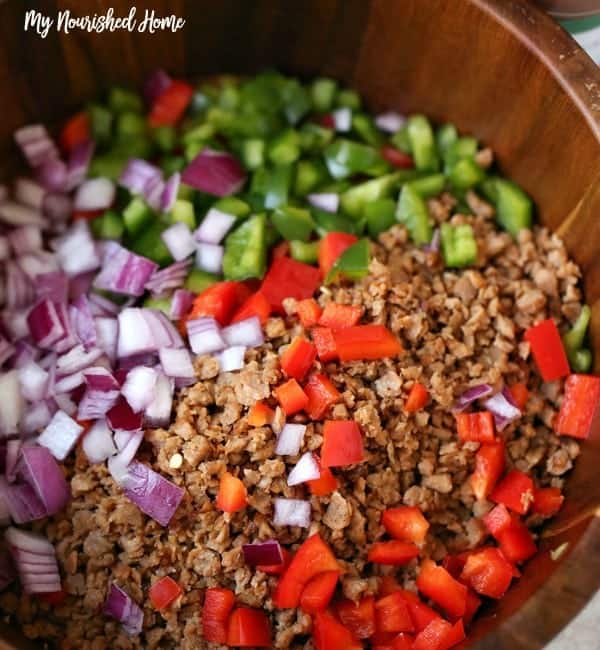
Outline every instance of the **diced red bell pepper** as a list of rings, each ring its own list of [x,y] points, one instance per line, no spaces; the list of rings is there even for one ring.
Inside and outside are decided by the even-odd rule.
[[[342,329],[356,325],[360,319],[363,313],[363,307],[355,305],[346,305],[330,302],[325,307],[319,320],[319,325],[334,330]]]
[[[489,498],[496,503],[502,503],[515,512],[522,515],[527,514],[533,501],[534,495],[534,484],[531,478],[526,474],[518,470],[513,469],[498,483]]]
[[[495,441],[495,431],[493,415],[490,411],[483,411],[474,413],[456,413],[455,416],[457,424],[457,431],[459,438],[462,442],[470,442],[491,443]]]
[[[299,300],[312,297],[320,282],[320,273],[317,268],[297,261],[288,257],[280,257],[273,261],[262,282],[261,291],[270,303],[273,310],[279,313],[284,313],[282,303],[285,298],[290,297]]]
[[[514,563],[522,562],[530,558],[538,551],[532,535],[526,525],[515,517],[513,517],[510,525],[499,534],[497,539],[501,550],[508,561]]]
[[[389,534],[398,540],[419,543],[423,542],[429,528],[429,524],[418,507],[401,506],[384,510],[382,517],[382,523]]]
[[[334,116],[330,113],[325,113],[315,118],[315,122],[325,128],[331,129],[335,129],[335,120]]]
[[[427,404],[429,397],[428,391],[423,384],[416,382],[412,387],[405,403],[404,407],[404,411],[409,414],[415,413],[422,409]]]
[[[426,560],[421,564],[421,569],[416,581],[419,591],[432,600],[452,616],[459,618],[464,615],[466,608],[467,588],[462,584],[453,578],[448,571],[441,566],[436,565],[432,560]]]
[[[292,557],[291,553],[286,549],[282,548],[283,561],[281,564],[273,565],[257,565],[257,570],[259,570],[270,575],[279,575],[283,574],[289,565],[291,561]]]
[[[369,325],[357,325],[333,332],[337,353],[341,361],[364,360],[375,360],[390,357],[394,357],[401,354],[404,350],[399,340],[384,325],[371,324]]]
[[[273,260],[278,258],[283,257],[289,256],[290,250],[290,244],[288,240],[283,240],[274,246],[271,252],[271,259]]]
[[[286,415],[291,415],[300,411],[307,407],[309,400],[307,396],[302,389],[296,380],[292,378],[285,383],[277,387],[274,391],[277,399]]]
[[[468,583],[477,593],[493,598],[499,599],[506,593],[513,578],[513,568],[499,549],[490,547],[470,554],[460,578]]]
[[[45,592],[37,594],[36,593],[36,597],[41,600],[54,607],[60,606],[66,599],[68,595],[64,589],[60,589],[59,591],[51,592]]]
[[[262,647],[271,648],[271,632],[269,620],[265,612],[256,609],[245,607],[239,607],[233,611],[229,619],[227,639],[227,645],[239,647]]]
[[[151,108],[148,118],[149,123],[152,127],[165,126],[175,126],[183,116],[192,98],[194,90],[190,84],[180,80],[173,80],[170,84],[155,100]]]
[[[317,650],[362,650],[363,647],[361,642],[354,638],[350,631],[328,612],[317,612],[313,621],[313,640]]]
[[[524,383],[514,383],[509,389],[514,402],[522,412],[525,408],[529,398],[529,391],[527,387]]]
[[[391,575],[383,575],[378,578],[378,595],[382,597],[388,595],[397,591],[403,591],[395,577]]]
[[[231,590],[222,588],[210,588],[205,591],[204,603],[201,616],[203,638],[207,641],[223,644],[227,642],[227,625],[231,611],[235,603],[235,595]]]
[[[309,416],[313,420],[319,420],[326,414],[330,407],[341,399],[341,394],[325,374],[315,373],[310,376],[304,388],[304,391],[308,397],[309,401],[306,411]]]
[[[244,508],[247,503],[247,491],[242,481],[228,472],[224,472],[221,476],[216,502],[216,507],[224,512],[232,513],[236,512]]]
[[[273,410],[263,402],[259,401],[254,403],[248,412],[247,421],[250,426],[255,427],[261,427],[271,423],[273,420],[275,414]]]
[[[471,622],[480,606],[481,606],[481,599],[469,588],[467,595],[467,603],[465,613],[463,619],[464,623],[468,624]]]
[[[414,637],[408,634],[400,633],[394,639],[391,646],[391,650],[413,650]]]
[[[585,439],[589,436],[592,425],[600,409],[600,377],[589,375],[575,374],[569,376],[565,383],[565,392],[560,411],[554,425],[555,431],[559,434],[566,435],[580,439]]]
[[[400,593],[407,603],[408,610],[417,633],[424,629],[433,621],[441,618],[437,612],[421,601],[418,595],[412,592],[405,590],[401,590]]]
[[[315,576],[307,583],[302,592],[300,600],[300,608],[306,613],[311,615],[327,609],[335,591],[340,574],[339,570],[335,571],[326,571]]]
[[[530,344],[531,352],[541,375],[544,381],[548,382],[556,380],[569,374],[570,370],[568,361],[558,328],[552,319],[548,319],[526,330],[524,338]]]
[[[62,150],[67,153],[72,152],[74,148],[92,138],[89,116],[87,111],[82,111],[71,117],[65,124],[60,134],[59,142]]]
[[[368,552],[368,561],[380,564],[396,566],[403,566],[419,555],[419,549],[414,544],[397,540],[378,542],[372,544]]]
[[[471,551],[466,551],[466,552],[455,554],[447,554],[442,561],[442,565],[455,579],[459,578],[465,563]]]
[[[222,326],[229,324],[233,314],[241,302],[240,298],[243,294],[245,301],[247,289],[242,283],[231,281],[225,281],[214,284],[201,293],[195,298],[190,311],[187,317],[188,320],[204,317],[212,317]]]
[[[430,622],[428,626],[418,633],[413,644],[413,650],[446,650],[449,646],[446,645],[446,640],[451,638],[453,626],[442,618],[438,618]]]
[[[317,349],[317,353],[320,360],[325,363],[337,359],[337,352],[336,345],[332,330],[328,328],[319,327],[311,328],[311,337]]]
[[[463,619],[459,619],[459,620],[455,622],[451,629],[448,633],[443,642],[443,646],[444,650],[451,648],[462,642],[466,637],[464,626]]]
[[[321,308],[314,298],[306,298],[306,299],[299,301],[296,306],[296,310],[301,323],[304,328],[310,328],[317,324],[322,312]]]
[[[271,310],[271,305],[265,296],[259,291],[257,291],[248,298],[234,314],[230,322],[234,323],[254,316],[258,317],[262,325],[264,325],[270,316]]]
[[[336,261],[342,254],[345,250],[358,241],[358,238],[354,235],[342,232],[330,232],[320,240],[318,257],[320,270],[323,277],[327,275],[332,268]]]
[[[410,169],[414,168],[414,162],[412,157],[404,152],[388,144],[381,146],[380,152],[381,156],[394,167],[401,169]]]
[[[317,458],[317,464],[319,465],[320,473],[320,478],[308,481],[306,481],[312,494],[316,496],[325,496],[331,494],[339,486],[336,478],[328,467],[323,467],[321,464],[320,459]]]
[[[398,591],[375,601],[375,611],[376,629],[380,632],[414,632],[414,627],[406,603]]]
[[[339,571],[340,568],[335,557],[329,547],[317,533],[308,538],[299,548],[286,571],[281,576],[273,596],[274,605],[281,609],[298,607],[303,589],[314,576],[327,571]]]
[[[84,220],[90,221],[104,214],[105,209],[99,209],[95,210],[89,210],[85,211],[81,210],[76,210],[71,213],[71,218],[73,221]]]
[[[292,377],[301,382],[314,362],[317,354],[316,347],[303,336],[296,336],[290,344],[280,356],[280,364],[284,372],[288,377]]]
[[[376,627],[375,622],[375,600],[372,596],[368,596],[361,599],[358,603],[345,599],[337,603],[336,610],[339,617],[344,626],[358,639],[366,639],[371,637],[375,632]]]
[[[504,504],[498,504],[483,517],[483,521],[486,527],[492,536],[497,539],[499,534],[501,533],[509,527],[512,521],[512,517]]]
[[[536,488],[534,491],[534,499],[532,509],[533,513],[545,516],[554,516],[560,509],[564,500],[564,497],[559,488],[551,487],[545,488]]]
[[[364,458],[364,448],[362,435],[358,423],[352,420],[329,420],[324,423],[323,432],[323,440],[321,452],[321,463],[322,467],[340,467],[362,462]]]
[[[182,590],[178,583],[169,576],[165,576],[154,583],[150,588],[149,593],[149,597],[154,607],[159,610],[165,608],[179,596],[182,592]]]
[[[483,500],[489,496],[504,471],[505,463],[505,442],[499,439],[497,442],[480,444],[481,445],[475,456],[475,469],[470,478],[471,487],[475,496],[478,500]]]

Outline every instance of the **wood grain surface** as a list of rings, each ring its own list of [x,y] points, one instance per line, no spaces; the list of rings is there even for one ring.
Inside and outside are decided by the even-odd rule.
[[[363,92],[371,109],[423,110],[437,120],[449,120],[493,147],[503,170],[526,188],[538,205],[540,220],[562,235],[572,256],[581,265],[588,304],[593,306],[593,342],[597,368],[600,372],[600,71],[561,28],[526,0],[158,0],[137,2],[138,15],[150,6],[160,15],[176,14],[186,18],[186,27],[178,33],[49,34],[46,40],[23,30],[24,12],[34,4],[23,0],[8,0],[0,4],[0,177],[8,178],[20,165],[10,134],[20,125],[39,120],[53,125],[113,83],[138,85],[158,65],[174,74],[192,77],[224,72],[251,73],[269,66],[306,77],[318,74],[332,75]],[[600,427],[596,427],[567,485],[567,504],[543,541],[543,552],[527,566],[524,576],[498,606],[488,611],[474,627],[475,647],[495,650],[538,649],[569,621],[600,585],[600,522],[593,516],[600,502],[600,483],[596,478],[600,460]],[[34,5],[51,16],[67,8],[77,15],[103,12],[111,5],[120,16],[127,13],[131,4],[120,0],[41,0]],[[549,552],[567,541],[567,552],[556,562]],[[0,648],[16,647],[6,630]]]

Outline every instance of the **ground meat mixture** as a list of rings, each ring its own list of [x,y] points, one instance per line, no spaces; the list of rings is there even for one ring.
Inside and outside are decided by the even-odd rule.
[[[376,591],[376,576],[394,572],[407,588],[414,588],[417,560],[399,569],[366,563],[368,545],[382,537],[381,511],[400,504],[420,507],[431,524],[423,553],[438,561],[448,552],[457,552],[480,545],[485,533],[480,519],[492,506],[475,500],[468,481],[478,443],[459,443],[451,406],[467,388],[486,381],[499,390],[503,383],[526,382],[532,394],[523,417],[505,429],[509,465],[531,473],[540,486],[561,486],[580,449],[573,439],[558,438],[550,428],[562,394],[560,383],[542,386],[523,339],[524,328],[551,316],[564,331],[580,312],[582,296],[578,284],[580,274],[558,237],[541,227],[521,232],[517,240],[495,228],[490,207],[475,196],[466,196],[474,216],[451,215],[451,199],[443,194],[432,202],[434,219],[473,225],[480,255],[475,267],[460,272],[445,269],[437,254],[412,246],[404,227],[394,226],[374,246],[369,276],[357,284],[322,288],[318,301],[363,305],[365,322],[385,323],[401,340],[407,352],[397,358],[370,362],[330,363],[323,367],[343,396],[328,417],[356,419],[363,431],[366,459],[361,464],[335,470],[340,488],[327,497],[311,497],[305,486],[288,487],[286,476],[299,457],[278,457],[273,450],[284,419],[279,409],[272,427],[249,428],[246,418],[250,405],[263,398],[276,408],[272,390],[283,378],[277,354],[301,330],[292,301],[286,301],[287,316],[268,320],[264,346],[247,352],[244,370],[220,375],[216,360],[204,356],[196,361],[198,383],[180,392],[170,429],[147,430],[139,458],[186,490],[184,500],[167,529],[147,517],[123,495],[103,465],[89,465],[81,449],[65,468],[73,490],[72,504],[58,516],[33,525],[55,544],[68,599],[56,608],[11,589],[0,595],[0,609],[31,638],[41,638],[64,650],[124,650],[136,648],[218,648],[203,641],[200,618],[204,588],[222,586],[234,590],[238,603],[271,611],[275,648],[314,648],[309,638],[310,617],[297,610],[274,611],[270,595],[277,580],[244,564],[242,543],[276,538],[293,551],[311,533],[320,532],[344,567],[340,590],[351,600]],[[132,638],[101,612],[109,584],[115,580],[144,608],[144,627],[141,636]],[[273,497],[311,498],[312,514],[311,529],[273,527]],[[214,507],[220,476],[226,469],[242,479],[248,491],[248,507],[230,516]],[[146,598],[149,586],[165,574],[174,577],[184,592],[168,609],[157,612]],[[426,385],[431,399],[424,409],[408,417],[402,408],[407,394],[416,380]],[[309,423],[301,451],[318,450],[322,441],[322,423]],[[308,422],[302,413],[290,421]]]

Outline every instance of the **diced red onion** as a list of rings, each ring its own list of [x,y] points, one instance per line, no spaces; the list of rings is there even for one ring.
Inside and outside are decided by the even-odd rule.
[[[94,241],[91,234],[87,220],[78,220],[73,225],[58,241],[56,253],[62,269],[70,276],[75,276],[85,272],[92,271],[100,267],[101,261],[97,253]]]
[[[6,441],[5,475],[8,482],[14,482],[17,475],[17,467],[22,441],[20,438],[14,438]]]
[[[0,554],[0,591],[2,591],[14,581],[17,576],[17,573],[12,559],[8,552],[5,551]]]
[[[46,226],[46,222],[41,212],[34,208],[11,201],[0,203],[0,220],[13,226],[28,225],[38,226],[42,228]]]
[[[228,346],[222,335],[221,329],[215,319],[211,318],[199,318],[186,321],[186,327],[190,346],[193,352],[200,355],[219,351]]]
[[[50,158],[38,166],[36,170],[36,177],[40,182],[44,189],[53,192],[64,192],[67,188],[67,183],[68,175],[67,166],[64,161],[58,158]]]
[[[157,69],[146,79],[143,90],[145,99],[148,105],[152,105],[155,101],[171,84],[172,80],[168,74],[163,69]]]
[[[87,388],[78,405],[78,419],[84,420],[102,418],[114,406],[119,396],[120,390],[120,386],[114,377],[107,369],[100,367],[93,367],[85,370],[83,374]]]
[[[332,116],[334,123],[334,127],[337,132],[347,132],[351,130],[352,122],[352,112],[350,108],[346,107],[342,107],[332,112]]]
[[[257,542],[250,544],[243,544],[242,549],[246,564],[253,566],[262,565],[267,566],[282,565],[284,562],[283,550],[279,542],[275,540],[271,540],[263,542]]]
[[[310,502],[297,499],[274,498],[274,515],[273,524],[276,526],[297,526],[307,528],[310,526],[311,514],[311,509]]]
[[[4,477],[0,477],[0,494],[7,507],[11,518],[14,523],[21,524],[41,519],[47,516],[47,510],[37,495],[33,487],[26,483],[20,483],[8,484]]]
[[[157,268],[157,264],[146,258],[135,254],[118,245],[104,261],[102,268],[94,283],[95,287],[121,294],[139,296],[143,294],[146,283]]]
[[[9,359],[16,353],[16,347],[10,343],[5,337],[0,334],[0,367]]]
[[[433,233],[430,243],[424,245],[422,249],[428,252],[439,253],[440,249],[441,240],[441,236],[440,229],[436,228]]]
[[[154,392],[157,376],[156,371],[152,368],[141,366],[130,369],[121,391],[123,395],[135,413],[145,409],[154,398]]]
[[[161,176],[149,179],[144,187],[143,194],[147,204],[155,211],[160,211],[162,197],[165,190],[165,183],[161,174]]]
[[[74,206],[76,210],[86,211],[101,210],[109,208],[113,204],[116,193],[116,188],[114,183],[108,178],[99,177],[84,181],[77,189],[74,200]]]
[[[131,192],[135,194],[143,194],[145,187],[150,180],[155,178],[162,179],[162,173],[160,169],[154,165],[142,159],[131,158],[128,162],[122,172],[118,180],[119,184],[127,188]]]
[[[66,393],[70,393],[84,384],[84,377],[82,372],[79,371],[60,378],[54,383],[53,390],[54,394]]]
[[[96,343],[97,339],[97,335],[96,328],[88,299],[85,295],[81,295],[75,300],[74,304],[70,306],[69,313],[71,324],[75,334],[82,344],[85,350],[91,350]]]
[[[163,189],[160,199],[160,207],[162,212],[169,212],[172,208],[177,198],[179,188],[181,180],[181,176],[179,172],[176,172],[170,176],[165,183]]]
[[[8,200],[9,195],[9,191],[7,186],[3,184],[0,184],[0,203],[2,203]]]
[[[71,395],[66,393],[59,394],[55,392],[54,398],[53,398],[56,403],[58,408],[64,411],[67,415],[72,416],[76,415],[77,407],[75,403],[71,398]]]
[[[48,217],[53,221],[65,221],[71,214],[73,210],[73,206],[72,199],[67,195],[59,193],[47,193],[44,198],[42,213]]]
[[[223,246],[199,242],[196,247],[196,266],[200,269],[212,273],[217,274],[221,273],[224,253],[224,249]]]
[[[123,485],[124,494],[146,514],[163,526],[168,525],[184,495],[184,490],[166,479],[146,465],[133,460],[128,469],[128,473]]]
[[[96,317],[94,321],[97,337],[96,343],[99,348],[103,350],[109,359],[109,360],[114,361],[117,355],[117,347],[119,327],[117,319],[108,317]]]
[[[192,259],[186,259],[172,264],[160,270],[155,271],[146,283],[145,288],[152,292],[153,296],[162,296],[169,292],[182,286],[186,279],[192,264]]]
[[[27,341],[22,339],[16,342],[14,346],[15,350],[15,355],[13,360],[12,367],[19,368],[32,360],[36,360],[40,357],[39,350],[32,345]]]
[[[10,334],[14,342],[29,336],[29,326],[27,320],[28,314],[28,310],[14,310],[4,311],[2,314],[2,322],[8,334]]]
[[[0,394],[2,401],[2,407],[0,410],[0,435],[8,436],[18,432],[18,427],[24,411],[24,404],[19,379],[19,374],[17,370],[12,370],[0,375]]]
[[[6,306],[10,309],[17,309],[28,306],[34,298],[35,294],[35,290],[30,280],[15,261],[10,260],[5,263],[6,291]]]
[[[463,412],[476,400],[489,396],[493,392],[493,388],[490,384],[480,384],[473,387],[464,392],[457,400],[452,410],[455,413]]]
[[[162,373],[158,373],[154,393],[154,398],[146,408],[144,414],[144,423],[148,426],[154,427],[167,426],[170,421],[173,399],[173,391],[174,389],[173,380]]]
[[[227,213],[221,211],[215,208],[211,208],[208,212],[200,225],[194,233],[194,237],[197,241],[209,244],[219,244],[236,221],[236,217]]]
[[[170,313],[169,315],[172,320],[179,320],[185,316],[190,310],[196,294],[186,289],[179,289],[174,292],[171,301]]]
[[[129,467],[135,456],[143,439],[144,435],[143,431],[133,431],[128,439],[121,435],[117,435],[125,432],[117,431],[114,437],[116,443],[120,438],[121,447],[116,455],[109,457],[107,465],[108,469],[111,475],[117,484],[122,486],[127,478]]]
[[[35,280],[35,286],[36,296],[38,300],[47,299],[55,303],[67,303],[69,287],[69,279],[65,273],[61,271],[53,271],[48,273],[44,273],[37,276]]]
[[[236,345],[227,348],[216,355],[221,372],[228,372],[240,370],[244,367],[244,358],[246,350],[245,346]]]
[[[76,145],[70,153],[67,169],[65,183],[65,189],[69,191],[75,189],[84,181],[95,150],[95,143],[89,139]]]
[[[48,372],[42,368],[34,361],[30,361],[18,370],[22,394],[24,398],[32,402],[36,402],[45,397],[48,386],[49,378]]]
[[[375,121],[376,126],[382,131],[389,133],[395,133],[403,127],[407,119],[402,115],[394,111],[388,111],[376,116]]]
[[[283,427],[278,438],[275,452],[280,455],[297,455],[300,450],[306,429],[306,425],[287,423]]]
[[[117,316],[120,311],[120,306],[114,302],[101,295],[94,292],[91,292],[88,297],[91,312],[93,316],[98,316],[102,317],[107,316]]]
[[[337,213],[339,206],[340,198],[337,193],[329,192],[324,193],[312,193],[307,196],[308,202],[315,207],[331,213]]]
[[[20,425],[20,429],[23,434],[27,435],[35,433],[47,426],[51,419],[52,415],[46,401],[42,401],[28,406],[23,415]]]
[[[107,421],[113,430],[122,429],[129,431],[136,431],[140,429],[142,424],[142,417],[140,413],[135,413],[123,396],[120,396],[115,404],[106,414]]]
[[[0,235],[0,261],[4,261],[10,258],[11,253],[11,249],[8,237],[4,235]]]
[[[46,538],[36,533],[9,527],[5,533],[5,539],[18,571],[19,577],[25,592],[29,594],[57,592],[61,589],[60,576],[54,547]],[[26,563],[23,559],[22,552],[37,557],[41,561]]]
[[[36,280],[38,276],[44,274],[60,270],[59,264],[56,256],[52,253],[48,251],[36,251],[38,252],[23,255],[18,259],[18,263],[23,272],[28,276],[30,280]]]
[[[65,459],[74,447],[79,437],[83,431],[83,427],[65,413],[59,410],[54,415],[52,419],[48,425],[40,435],[37,440],[40,445],[47,448],[57,460],[62,461]]]
[[[71,374],[82,370],[89,367],[103,355],[103,351],[97,347],[86,351],[82,345],[77,345],[67,353],[58,357],[56,366],[58,374],[63,375]]]
[[[120,588],[114,583],[112,583],[110,589],[103,611],[107,615],[119,621],[122,625],[125,632],[132,636],[136,636],[140,634],[142,630],[143,620],[143,612],[140,608],[125,591]]]
[[[15,140],[21,149],[26,159],[31,167],[35,168],[47,160],[59,157],[58,149],[50,137],[45,126],[36,124],[23,127],[14,132],[14,136]]]
[[[90,463],[94,464],[103,462],[115,454],[117,450],[114,443],[112,434],[105,420],[97,420],[84,435],[82,441],[82,448]]]
[[[188,226],[182,222],[177,222],[162,232],[161,238],[174,259],[177,261],[183,260],[193,254],[196,249],[196,243]]]
[[[301,457],[290,473],[287,482],[289,486],[293,486],[312,480],[318,479],[320,476],[320,471],[319,466],[312,452],[307,452],[301,456]]]
[[[22,446],[18,471],[23,480],[32,487],[45,508],[47,515],[55,514],[64,508],[70,499],[71,493],[62,470],[48,448],[37,446]]]
[[[222,197],[234,194],[240,191],[246,181],[246,177],[243,167],[235,157],[229,153],[215,150],[205,147],[191,162],[182,174],[182,181],[188,185],[208,194]]]
[[[222,329],[222,336],[225,342],[228,347],[235,346],[257,347],[264,343],[264,337],[259,318],[255,316],[237,322]]]
[[[9,241],[16,255],[21,255],[27,253],[36,251],[41,249],[43,245],[41,232],[38,226],[29,225],[19,227],[13,230],[9,234]]]
[[[118,317],[119,323],[119,332],[117,353],[120,358],[157,351],[164,347],[183,347],[183,342],[179,334],[173,325],[163,313],[157,310],[144,308],[128,308],[121,311]]]
[[[493,414],[496,428],[498,431],[502,431],[509,424],[522,416],[520,409],[514,403],[507,388],[487,399],[484,403],[485,408]]]
[[[189,351],[184,348],[175,349],[173,348],[163,348],[159,350],[159,357],[162,368],[165,374],[170,377],[187,383],[178,385],[192,384],[195,379],[195,373]]]

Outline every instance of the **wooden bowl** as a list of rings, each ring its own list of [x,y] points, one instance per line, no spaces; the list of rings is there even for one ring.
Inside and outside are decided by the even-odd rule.
[[[393,108],[406,112],[420,110],[440,121],[449,120],[493,147],[503,170],[524,186],[538,204],[540,220],[563,237],[570,252],[582,268],[588,304],[593,305],[593,344],[598,372],[600,355],[600,73],[589,58],[557,24],[525,0],[246,0],[159,0],[137,2],[138,20],[149,5],[160,15],[176,14],[187,19],[184,29],[176,33],[51,33],[44,39],[23,30],[24,12],[32,6],[23,0],[0,2],[0,180],[16,170],[18,157],[10,136],[15,128],[31,121],[57,122],[101,90],[114,83],[139,85],[147,74],[160,65],[175,74],[191,77],[221,72],[252,73],[268,65],[307,77],[318,74],[333,75],[362,92],[373,110]],[[541,553],[527,565],[523,577],[495,609],[490,609],[474,626],[475,647],[508,650],[539,648],[570,620],[600,585],[600,524],[594,517],[600,502],[600,481],[596,480],[600,459],[600,427],[596,427],[568,481],[566,506],[543,538]],[[119,0],[49,0],[38,5],[55,18],[58,10],[70,9],[77,15],[106,11],[111,5],[122,16],[131,6]],[[32,648],[4,626],[0,648]],[[549,551],[564,547],[567,551],[553,561]]]

